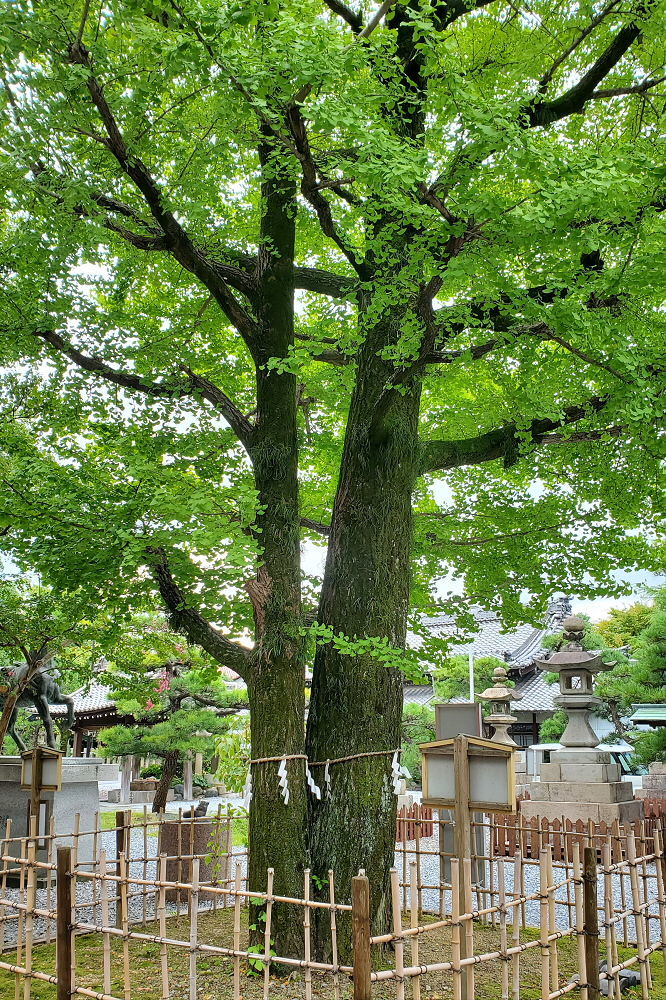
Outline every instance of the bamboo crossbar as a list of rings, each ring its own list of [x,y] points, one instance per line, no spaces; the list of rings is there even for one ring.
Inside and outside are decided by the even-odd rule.
[[[416,818],[413,841],[407,841],[404,825],[391,878],[386,932],[370,936],[369,908],[364,940],[367,990],[354,1000],[371,1000],[372,984],[394,983],[395,1000],[421,1000],[422,976],[451,975],[453,1000],[473,1000],[478,966],[496,962],[497,1000],[518,1000],[528,986],[544,1000],[554,1000],[575,993],[583,1000],[592,1000],[603,980],[610,998],[619,1000],[621,971],[639,967],[641,1000],[649,1000],[653,958],[661,951],[666,969],[666,860],[661,822],[602,834],[590,823],[586,829],[526,828],[519,817],[514,830],[521,849],[529,847],[531,855],[498,851],[493,823],[472,823],[485,831],[486,843],[474,857],[461,860],[421,836],[422,820]],[[260,968],[260,992],[265,1000],[274,997],[273,968],[279,966],[303,973],[300,997],[313,1000],[316,976],[326,976],[332,1000],[340,1000],[342,976],[356,976],[355,967],[338,963],[338,921],[344,916],[359,917],[329,870],[327,882],[316,881],[318,899],[312,899],[310,871],[304,871],[303,898],[275,894],[271,868],[261,891],[251,890],[245,870],[247,852],[232,850],[232,821],[225,820],[223,837],[216,842],[213,874],[191,838],[196,822],[180,817],[175,853],[150,853],[146,832],[163,820],[148,821],[145,808],[142,821],[130,824],[128,812],[118,812],[116,852],[107,856],[99,827],[93,832],[94,853],[78,851],[83,834],[76,818],[66,873],[71,890],[71,911],[65,923],[53,897],[62,851],[54,831],[38,837],[34,822],[29,837],[13,837],[9,822],[0,841],[0,952],[12,947],[12,961],[0,961],[0,970],[16,977],[15,1000],[34,1000],[31,984],[37,980],[59,985],[58,976],[33,966],[40,958],[37,946],[66,932],[71,954],[70,995],[99,1000],[137,1000],[133,963],[136,945],[156,944],[159,1000],[178,994],[197,1000],[205,957],[229,960],[233,966],[233,1000],[241,1000],[243,965]],[[273,937],[278,906],[297,908],[302,927],[301,950],[283,957],[275,952]],[[79,984],[75,942],[83,935],[100,937],[102,956],[98,990]],[[205,914],[221,914],[226,907],[229,939],[203,940]],[[240,919],[247,907],[260,914],[264,924],[252,940]],[[391,968],[377,968],[372,961],[373,946],[391,945]],[[440,949],[440,932],[445,943],[441,961],[423,961],[425,940]],[[422,880],[426,857],[439,858],[440,880]],[[329,954],[314,957],[314,929],[329,936]],[[185,984],[174,981],[173,961],[177,952],[184,970]],[[447,824],[429,818],[434,833],[441,832]],[[523,938],[528,925],[539,930],[531,941]],[[557,948],[566,938],[575,942],[574,950]],[[537,963],[520,959],[539,948]],[[631,948],[632,954],[620,962],[619,947]],[[590,949],[590,927],[594,928],[596,952]],[[10,844],[21,846],[18,857],[8,853]],[[605,972],[597,972],[601,953],[606,960]],[[8,878],[18,881],[18,889],[8,890]],[[422,920],[429,908],[435,919]],[[577,975],[568,979],[573,961]],[[187,933],[178,928],[185,917]]]

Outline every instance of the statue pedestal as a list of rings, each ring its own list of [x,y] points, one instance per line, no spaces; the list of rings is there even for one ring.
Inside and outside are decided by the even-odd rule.
[[[539,782],[533,782],[529,789],[530,799],[521,801],[521,813],[528,818],[536,816],[551,820],[564,818],[574,822],[579,821],[612,824],[616,819],[620,824],[630,824],[643,819],[643,802],[634,800],[631,782],[621,780],[620,766],[612,761],[611,755],[607,751],[592,749],[564,748],[551,754],[550,763],[541,765]]]
[[[58,791],[43,791],[40,796],[40,817],[38,834],[47,833],[53,816],[56,839],[51,855],[55,860],[55,848],[59,846],[74,846],[72,837],[76,812],[80,815],[79,829],[85,836],[78,837],[78,862],[86,865],[93,861],[93,832],[96,827],[99,808],[99,780],[114,780],[118,774],[118,765],[92,759],[64,757],[62,763],[62,788]],[[11,819],[11,838],[20,838],[3,845],[3,853],[16,857],[21,855],[21,838],[27,837],[29,830],[28,820],[31,791],[21,788],[21,757],[0,756],[0,841],[5,836],[6,822]],[[39,855],[41,861],[43,854],[40,850]]]

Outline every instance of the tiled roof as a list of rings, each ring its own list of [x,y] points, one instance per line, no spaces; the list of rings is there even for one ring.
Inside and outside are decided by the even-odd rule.
[[[631,723],[652,723],[660,725],[666,725],[666,704],[648,703],[631,705],[634,711],[630,717]]]
[[[115,702],[111,697],[111,688],[96,680],[92,680],[89,684],[82,687],[71,693],[74,704],[74,711],[78,714],[84,714],[97,712],[110,711],[115,708]],[[220,667],[220,673],[224,680],[230,683],[236,682],[240,679],[238,674],[226,667]],[[67,711],[66,705],[52,705],[49,710],[52,716],[64,716]]]
[[[522,695],[521,699],[512,703],[512,711],[536,713],[542,712],[553,713],[557,707],[553,703],[553,699],[559,692],[559,685],[547,683],[544,674],[539,671],[531,676],[518,680],[514,689]]]
[[[90,684],[79,689],[71,694],[74,704],[74,711],[79,714],[101,711],[108,711],[114,708],[115,704],[110,697],[110,688],[94,679]],[[51,715],[65,715],[67,710],[66,705],[54,705],[50,707]]]
[[[406,684],[403,689],[403,702],[406,704],[416,704],[425,705],[429,703],[434,699],[435,695],[433,688],[432,683],[422,685]]]
[[[520,625],[508,631],[504,629],[502,621],[495,612],[476,607],[471,609],[479,629],[472,637],[459,629],[454,616],[443,614],[423,619],[423,623],[438,637],[450,639],[449,655],[456,655],[495,656],[506,661],[509,668],[519,668],[531,665],[536,657],[543,652],[543,641],[546,635],[559,631],[563,620],[571,611],[570,603],[565,598],[554,602],[550,605],[543,626],[538,628],[528,624]],[[455,641],[459,635],[461,641]]]

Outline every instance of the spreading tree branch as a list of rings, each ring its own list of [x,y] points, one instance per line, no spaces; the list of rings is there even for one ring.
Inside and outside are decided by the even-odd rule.
[[[80,368],[108,381],[127,389],[155,398],[177,399],[186,396],[199,396],[205,399],[224,416],[247,451],[251,448],[254,427],[227,395],[216,385],[204,377],[197,374],[185,366],[181,367],[187,378],[167,379],[163,382],[150,381],[136,374],[116,370],[98,357],[84,354],[68,343],[53,330],[36,330],[35,334],[71,360]]]
[[[545,418],[532,420],[527,429],[523,431],[514,422],[467,439],[422,441],[420,460],[418,464],[418,474],[479,464],[499,459],[503,460],[506,467],[513,465],[518,459],[521,443],[526,440],[535,445],[549,443],[549,433],[579,421],[603,410],[610,400],[607,396],[594,396],[584,404],[567,407],[559,420]],[[595,430],[596,436],[601,433]]]
[[[219,663],[232,669],[246,680],[251,670],[252,656],[251,652],[239,644],[230,640],[208,622],[188,601],[187,597],[177,584],[172,574],[165,550],[161,547],[147,547],[145,551],[148,569],[156,583],[163,601],[167,609],[168,619],[174,630],[186,635],[189,640],[203,648]]]
[[[102,87],[92,72],[92,64],[88,50],[81,44],[74,43],[69,50],[70,61],[74,64],[83,66],[88,70],[87,87],[94,105],[104,126],[107,136],[105,143],[126,176],[131,179],[142,195],[153,217],[164,234],[168,248],[175,258],[201,281],[214,297],[229,320],[243,338],[256,361],[256,325],[251,317],[236,299],[228,285],[221,277],[219,272],[193,243],[188,234],[170,211],[164,207],[164,200],[158,185],[143,161],[128,150],[122,133],[107,101]]]

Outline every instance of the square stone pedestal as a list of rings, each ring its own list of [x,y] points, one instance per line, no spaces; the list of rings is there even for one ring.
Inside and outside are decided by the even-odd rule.
[[[62,786],[60,791],[45,791],[41,793],[40,802],[39,834],[47,833],[53,816],[56,840],[53,850],[53,858],[57,846],[73,846],[73,832],[76,813],[80,816],[79,830],[86,835],[78,838],[78,859],[81,864],[93,862],[93,835],[99,810],[99,780],[111,781],[118,778],[118,765],[92,759],[65,757],[62,763]],[[21,788],[21,757],[1,756],[0,761],[0,840],[4,837],[7,819],[11,819],[11,838],[20,838],[3,845],[3,853],[16,857],[21,855],[21,839],[28,835],[30,791]],[[43,852],[39,851],[39,860],[43,859]]]
[[[634,800],[631,782],[621,780],[620,767],[612,761],[610,752],[594,749],[565,749],[551,753],[550,763],[541,765],[540,781],[531,783],[529,791],[530,799],[521,801],[521,813],[528,818],[543,817],[550,821],[564,817],[573,822],[580,820],[586,822],[631,824],[643,818],[642,802]]]
[[[654,762],[649,767],[649,773],[643,776],[641,788],[637,790],[636,796],[642,799],[649,798],[666,798],[666,763],[658,762]]]

